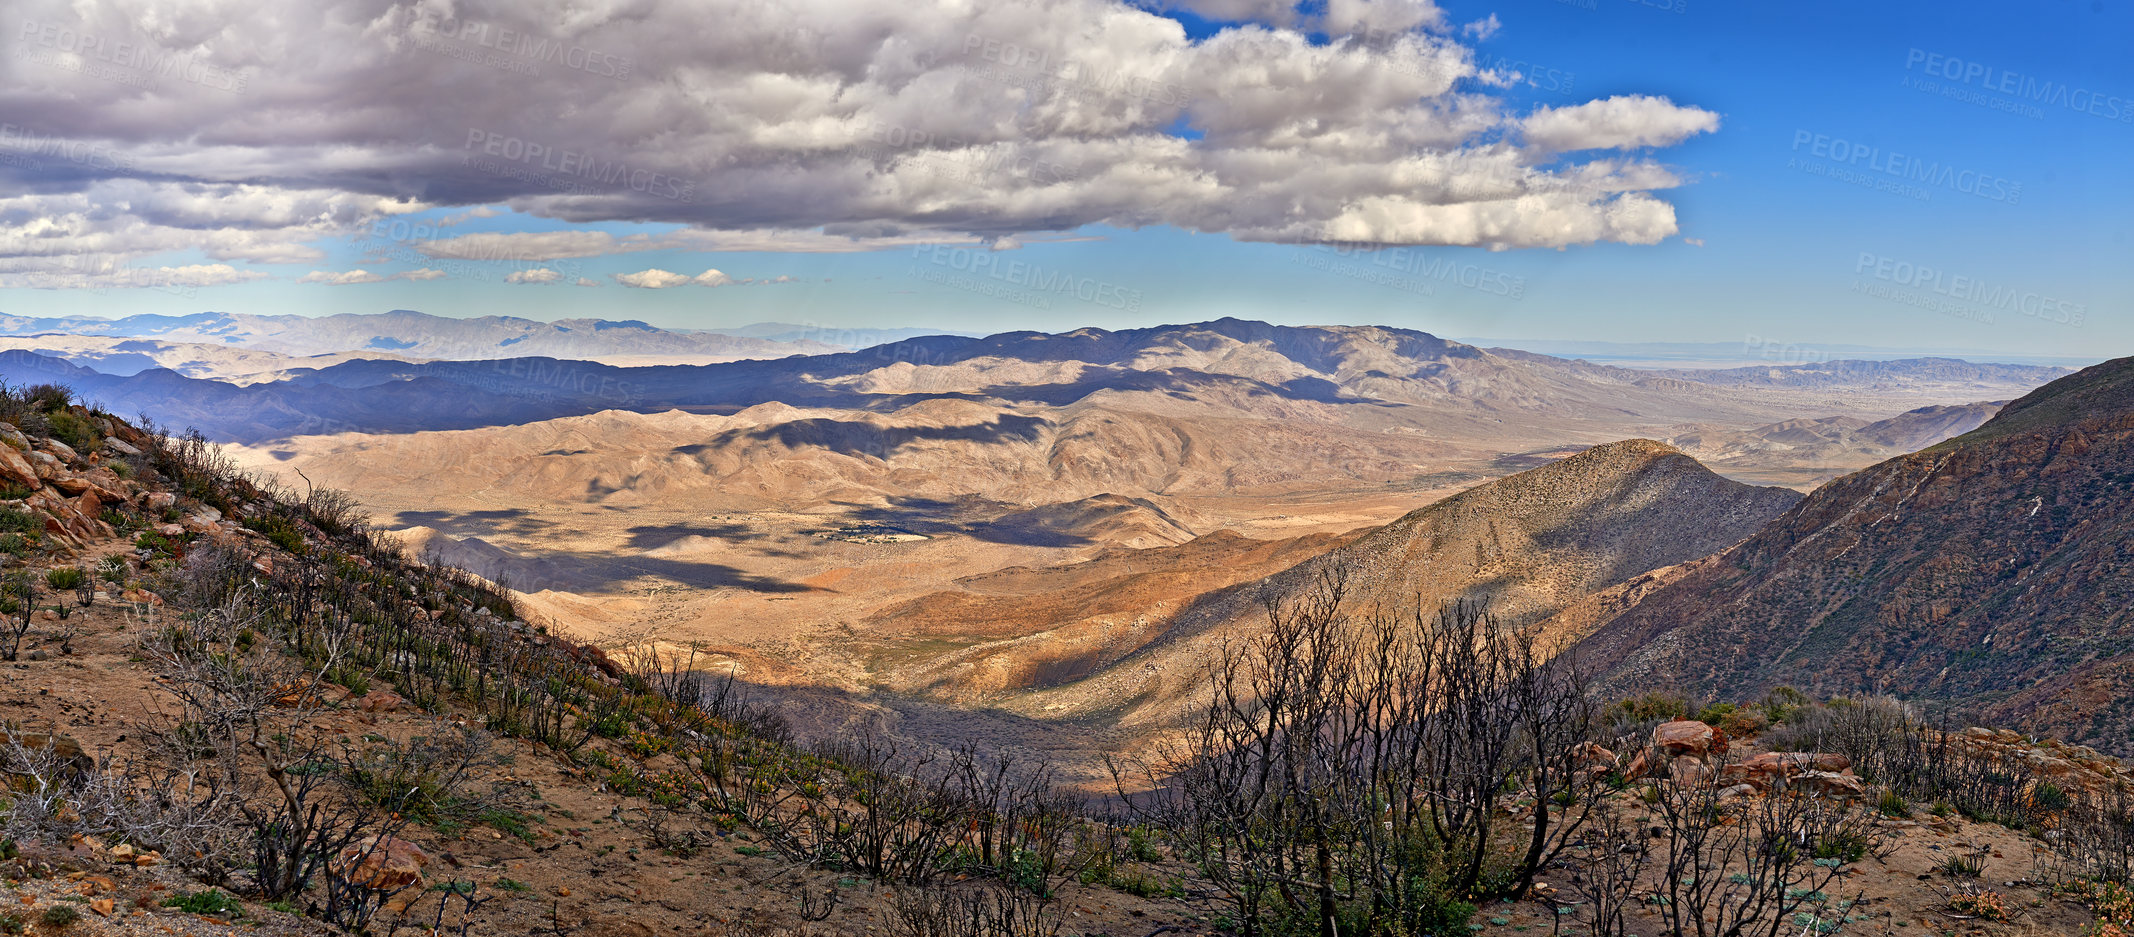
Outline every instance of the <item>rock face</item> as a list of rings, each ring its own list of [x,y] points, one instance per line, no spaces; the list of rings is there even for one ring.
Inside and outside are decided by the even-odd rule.
[[[2117,359],[2054,382],[2006,406],[1995,418],[1969,434],[1830,482],[1739,545],[1615,614],[1579,646],[1580,654],[1617,690],[1665,688],[1736,699],[1787,683],[1818,697],[1881,691],[1973,708],[1987,721],[2064,734],[2118,754],[2134,754],[2134,645],[2128,642],[2125,612],[2134,599],[2134,359]]]

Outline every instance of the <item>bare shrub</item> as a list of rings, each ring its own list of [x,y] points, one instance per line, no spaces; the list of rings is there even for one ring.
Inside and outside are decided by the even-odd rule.
[[[1224,898],[1239,931],[1424,935],[1463,926],[1472,909],[1463,896],[1523,893],[1537,870],[1559,855],[1588,812],[1569,809],[1590,797],[1595,782],[1573,762],[1573,749],[1591,733],[1595,714],[1574,667],[1549,663],[1531,635],[1508,630],[1474,604],[1454,604],[1433,615],[1351,617],[1345,608],[1348,570],[1333,566],[1301,595],[1267,597],[1265,629],[1225,649],[1209,675],[1214,699],[1198,712],[1187,739],[1146,769],[1156,793],[1139,798],[1135,807],[1169,833]]]
[[[1775,937],[1783,932],[1835,933],[1844,926],[1851,902],[1830,896],[1825,890],[1843,881],[1844,866],[1878,851],[1885,839],[1871,810],[1850,800],[1791,792],[1726,801],[1723,789],[1711,784],[1662,780],[1650,788],[1658,795],[1649,799],[1664,830],[1665,852],[1659,863],[1661,915],[1673,933],[1706,937],[1748,935]]]
[[[1057,937],[1064,918],[1054,901],[997,883],[933,888],[899,888],[892,890],[883,915],[884,928],[895,937]]]
[[[336,768],[331,737],[308,729],[326,707],[327,676],[341,655],[333,651],[316,669],[283,652],[254,628],[261,622],[240,591],[231,593],[223,603],[144,636],[139,651],[159,673],[161,687],[175,699],[177,710],[144,729],[174,763],[205,754],[222,773],[217,786],[237,792],[237,808],[250,835],[258,889],[271,900],[303,892],[331,856],[384,823],[373,806],[335,795]]]

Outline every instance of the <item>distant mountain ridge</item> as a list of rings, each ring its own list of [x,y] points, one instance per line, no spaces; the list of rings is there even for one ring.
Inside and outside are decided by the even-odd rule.
[[[154,339],[167,342],[231,345],[298,356],[371,352],[406,358],[472,360],[540,356],[586,360],[641,357],[712,357],[726,360],[835,352],[847,349],[802,336],[784,340],[710,332],[666,331],[637,320],[568,319],[546,322],[511,316],[443,317],[406,309],[377,314],[295,315],[256,315],[210,312],[181,316],[137,315],[121,318],[0,316],[0,335],[50,334]]]
[[[1931,383],[1974,398],[2031,386],[2064,374],[2060,369],[1927,359],[1915,362],[1838,363],[1703,373],[1635,371],[1518,352],[1491,352],[1412,330],[1349,326],[1289,327],[1226,318],[1211,322],[1120,331],[1081,329],[1066,333],[1011,332],[980,338],[930,335],[852,352],[690,366],[624,367],[544,357],[441,361],[355,360],[243,389],[155,370],[124,378],[76,374],[78,388],[122,412],[147,412],[168,423],[197,425],[220,439],[251,441],[320,432],[403,432],[529,422],[607,410],[731,412],[766,403],[880,411],[931,399],[990,401],[1017,407],[1066,407],[1087,401],[1132,398],[1137,408],[1159,412],[1248,412],[1262,417],[1340,409],[1338,420],[1363,433],[1405,432],[1417,419],[1481,427],[1539,414],[1560,423],[1594,426],[1596,436],[1621,438],[1625,421],[1655,426],[1713,419],[1751,423],[1777,415],[1772,405],[1744,397],[1742,390],[1805,394],[1836,408],[1856,394]],[[12,368],[40,367],[12,352],[0,356]]]
[[[2116,359],[2053,382],[2005,406],[1994,418],[1967,434],[1831,481],[1745,541],[1606,618],[1578,651],[1619,689],[1674,687],[1716,696],[1741,696],[1786,683],[1816,695],[1880,692],[1977,711],[1986,717],[2057,732],[2125,754],[2134,753],[2134,500],[2134,359]]]

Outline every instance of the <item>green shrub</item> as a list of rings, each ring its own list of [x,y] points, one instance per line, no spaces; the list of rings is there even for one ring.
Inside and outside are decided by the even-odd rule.
[[[1661,694],[1656,693],[1620,700],[1609,707],[1609,716],[1618,721],[1666,721],[1670,719],[1681,719],[1690,713],[1690,701],[1674,694]]]
[[[55,591],[71,591],[81,584],[86,577],[82,569],[75,567],[54,567],[45,573],[46,584]]]
[[[2035,809],[2045,812],[2056,812],[2064,810],[2070,805],[2069,795],[2061,788],[2049,781],[2040,780],[2032,791],[2031,804]]]
[[[101,442],[92,423],[70,410],[60,409],[47,414],[50,435],[81,453],[94,452]]]
[[[199,915],[222,915],[241,916],[244,907],[240,900],[213,888],[204,891],[181,893],[165,898],[161,906]]]
[[[1894,791],[1886,790],[1881,794],[1877,804],[1877,810],[1885,816],[1895,819],[1908,819],[1911,815],[1910,805],[1906,799]]]
[[[0,913],[0,934],[13,935],[21,934],[26,931],[28,922],[20,915],[15,913]]]
[[[81,912],[71,904],[59,904],[45,910],[40,917],[42,923],[55,929],[65,929],[73,925],[81,919]]]
[[[1721,702],[1705,706],[1695,717],[1697,721],[1710,725],[1717,726],[1723,722],[1739,708],[1736,704],[1729,702]]]
[[[14,532],[23,534],[40,532],[45,529],[42,520],[28,510],[10,507],[0,507],[0,531]]]
[[[1811,703],[1810,698],[1805,694],[1789,686],[1780,686],[1766,693],[1759,706],[1772,723],[1781,723],[1789,721],[1794,714]]]

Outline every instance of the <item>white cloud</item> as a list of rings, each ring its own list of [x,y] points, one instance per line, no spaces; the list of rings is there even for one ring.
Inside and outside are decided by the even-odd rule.
[[[730,285],[735,282],[733,278],[716,269],[708,269],[691,281],[697,285],[711,287]]]
[[[1641,95],[1613,97],[1560,108],[1542,107],[1522,122],[1525,140],[1550,152],[1606,148],[1622,149],[1673,145],[1696,134],[1717,131],[1720,115],[1699,108],[1678,106],[1665,98]]]
[[[383,282],[386,278],[373,271],[357,269],[343,272],[321,271],[314,271],[306,274],[297,280],[298,283],[310,284],[314,283],[337,286]]]
[[[66,259],[57,267],[25,260],[0,258],[0,287],[47,289],[155,288],[167,289],[225,285],[269,278],[265,272],[237,269],[225,264],[143,267],[114,263],[107,256],[87,255]]]
[[[1119,0],[925,0],[855,7],[841,0],[638,0],[629,4],[484,0],[301,0],[259,8],[205,1],[150,18],[123,0],[17,0],[10,13],[82,36],[191,55],[206,71],[124,82],[14,56],[4,62],[9,122],[103,155],[74,159],[65,145],[1,166],[0,195],[0,257],[55,270],[69,254],[124,261],[189,247],[218,262],[317,263],[321,240],[363,235],[375,221],[431,207],[468,206],[441,226],[508,210],[567,223],[640,222],[680,225],[669,234],[622,236],[585,228],[401,242],[437,259],[546,261],[694,244],[694,250],[863,250],[914,242],[1028,236],[1090,225],[1170,225],[1251,240],[1554,246],[1672,235],[1672,211],[1653,194],[1680,179],[1647,159],[1560,157],[1567,152],[1666,146],[1718,127],[1717,114],[1651,96],[1620,97],[1517,115],[1476,73],[1472,48],[1495,20],[1456,25],[1430,0],[1333,0],[1300,8],[1289,0],[1182,0],[1191,9],[1238,26],[1193,40],[1177,22]],[[602,54],[598,68],[519,51],[548,43]],[[524,40],[502,49],[460,38],[462,24]],[[1202,135],[1190,141],[1169,132],[1181,123]]]
[[[337,286],[366,284],[399,280],[416,281],[427,281],[445,278],[449,275],[444,271],[431,268],[423,268],[415,270],[404,271],[383,277],[374,271],[361,269],[342,272],[326,271],[311,271],[295,281],[302,284],[320,284]]]
[[[652,268],[634,273],[613,274],[613,279],[627,287],[649,289],[664,289],[694,283],[693,277],[656,268]]]
[[[579,277],[575,285],[579,287],[597,287],[601,286],[600,282],[584,277]]]
[[[503,278],[506,283],[517,284],[546,284],[556,282],[562,278],[562,274],[554,269],[546,268],[533,268],[509,273]]]

